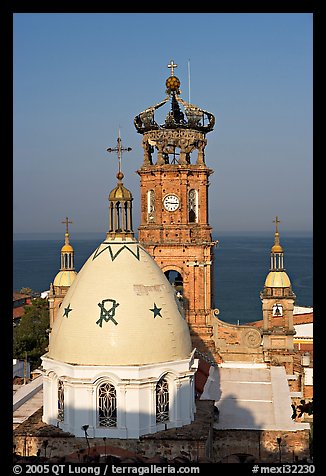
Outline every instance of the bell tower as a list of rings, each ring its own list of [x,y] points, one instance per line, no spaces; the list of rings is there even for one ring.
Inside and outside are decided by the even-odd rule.
[[[214,128],[215,118],[212,114],[184,101],[180,96],[180,81],[173,72],[177,66],[172,60],[168,66],[172,71],[166,82],[166,97],[162,101],[140,113],[134,120],[137,132],[143,135],[142,145],[144,153],[143,162],[139,170],[141,193],[141,219],[138,238],[140,242],[157,262],[175,288],[177,296],[183,306],[192,337],[193,344],[199,350],[208,354],[214,353],[215,347],[213,339],[212,315],[213,301],[213,248],[216,242],[212,241],[211,227],[208,220],[208,197],[209,177],[214,171],[206,166],[205,158],[206,134]],[[159,124],[158,116],[168,102],[170,107],[163,123]]]
[[[49,305],[50,327],[52,326],[62,302],[77,274],[74,265],[74,250],[69,240],[69,234],[68,225],[73,223],[66,218],[62,223],[65,224],[66,228],[65,237],[65,242],[61,249],[61,265],[60,270],[55,277],[53,283],[50,283],[50,290],[48,298]]]
[[[293,310],[296,297],[293,291],[289,277],[286,272],[284,266],[284,255],[283,248],[280,243],[278,228],[279,220],[276,215],[275,224],[275,231],[274,244],[271,249],[270,260],[270,270],[267,276],[264,284],[264,288],[260,295],[262,303],[263,319],[263,327],[262,332],[265,360],[270,361],[276,365],[283,364],[291,374],[293,362],[292,356],[294,347],[293,342],[293,337],[295,333],[293,322]]]

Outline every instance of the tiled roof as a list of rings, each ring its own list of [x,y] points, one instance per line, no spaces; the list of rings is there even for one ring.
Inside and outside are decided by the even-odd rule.
[[[313,312],[309,312],[311,313],[299,314],[294,314],[293,317],[293,324],[295,325],[313,323]],[[246,323],[248,325],[260,328],[263,326],[263,320],[259,320],[259,321],[250,322]],[[276,316],[273,320],[273,321],[275,325],[281,325],[282,318],[277,318]]]
[[[25,298],[30,298],[30,295],[25,294],[14,291],[13,294],[13,301],[18,300]]]
[[[13,319],[21,318],[24,315],[25,311],[24,307],[22,305],[21,307],[13,308]]]

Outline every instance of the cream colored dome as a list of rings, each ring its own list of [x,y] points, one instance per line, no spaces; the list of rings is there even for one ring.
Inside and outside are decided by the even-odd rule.
[[[189,358],[192,350],[189,328],[179,309],[173,288],[157,264],[137,241],[131,240],[111,239],[103,242],[85,263],[67,293],[62,303],[50,335],[49,351],[47,356],[55,360],[73,364],[88,365],[137,365],[179,360]]]
[[[267,276],[265,282],[265,287],[273,287],[280,288],[291,287],[291,283],[289,278],[286,272],[284,271],[271,271]]]
[[[71,286],[77,274],[76,271],[72,270],[63,270],[58,272],[54,279],[53,284],[55,286]]]

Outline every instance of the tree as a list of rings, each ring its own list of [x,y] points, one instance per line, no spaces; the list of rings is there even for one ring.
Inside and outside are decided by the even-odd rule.
[[[23,287],[20,289],[20,293],[28,295],[32,297],[35,297],[40,296],[40,293],[33,291],[31,288],[27,287]]]
[[[30,295],[32,295],[34,292],[31,288],[27,287],[23,287],[20,289],[20,293]]]
[[[25,312],[18,326],[15,327],[13,331],[13,357],[24,361],[26,351],[30,362],[31,370],[35,370],[41,363],[40,357],[45,353],[48,345],[49,312],[47,299],[35,298],[30,305],[24,307]]]

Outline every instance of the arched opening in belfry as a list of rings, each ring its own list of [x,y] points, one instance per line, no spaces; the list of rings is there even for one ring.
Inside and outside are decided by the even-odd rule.
[[[166,270],[164,273],[167,278],[174,289],[178,298],[182,299],[183,295],[183,280],[182,276],[178,271],[172,270]]]

